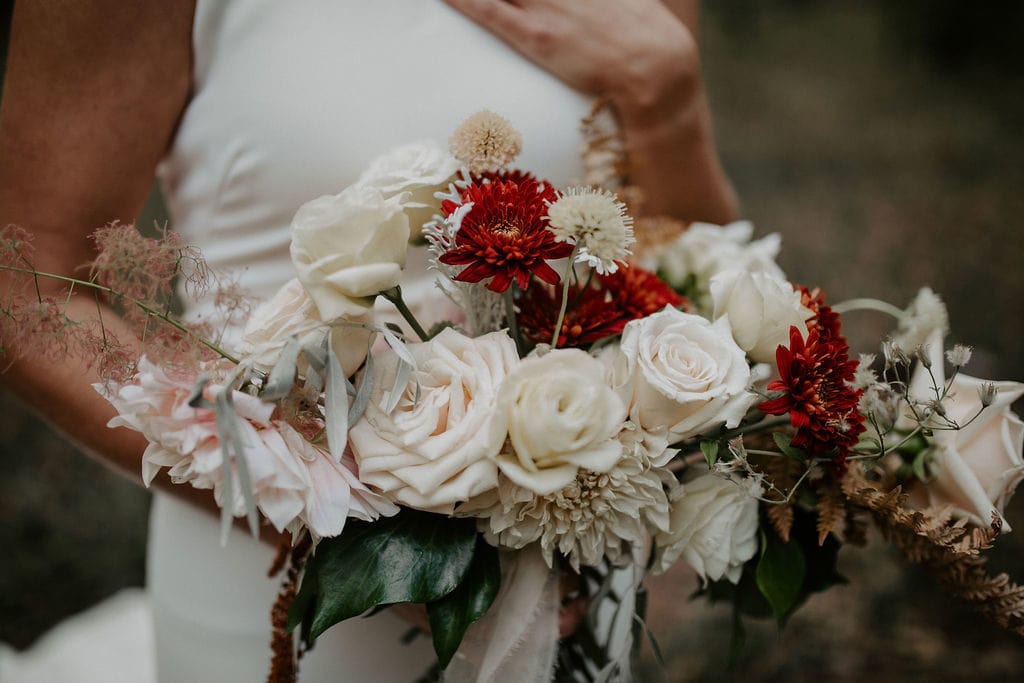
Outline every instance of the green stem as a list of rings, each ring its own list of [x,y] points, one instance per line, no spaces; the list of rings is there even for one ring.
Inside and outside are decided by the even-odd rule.
[[[405,303],[401,291],[401,287],[397,286],[393,288],[380,293],[383,297],[393,304],[421,341],[428,341],[429,337],[427,333],[422,327],[412,312]]]
[[[574,271],[574,264],[580,248],[579,242],[574,247],[572,252],[569,258],[566,272],[563,278],[563,283],[560,310],[553,331],[551,345],[552,349],[557,348],[558,341],[563,323],[568,302],[568,295],[570,284],[570,276]]]
[[[217,345],[196,334],[181,322],[141,301],[128,297],[123,297],[147,314],[160,320],[189,336],[230,362],[238,364],[240,360]],[[43,277],[72,284],[91,288],[96,291],[112,294],[118,296],[123,296],[112,288],[76,278],[31,269],[19,268],[11,266],[0,266],[0,270],[4,270],[31,275],[36,278]]]
[[[514,301],[514,289],[515,285],[513,284],[505,291],[503,295],[506,311],[506,316],[509,328],[510,335],[513,339],[516,345],[518,354],[521,358],[524,354],[523,341],[521,337],[515,312]]]
[[[713,440],[718,441],[731,439],[738,436],[769,430],[781,426],[790,425],[790,420],[788,416],[782,416],[771,419],[764,419],[757,422],[725,431],[717,435],[688,440],[670,445],[671,448],[677,448],[685,451],[694,450],[686,446],[697,446],[700,441]]]
[[[854,298],[832,305],[832,309],[837,313],[842,314],[857,311],[874,311],[888,314],[897,319],[903,317],[904,311],[893,305],[877,299],[871,298]]]

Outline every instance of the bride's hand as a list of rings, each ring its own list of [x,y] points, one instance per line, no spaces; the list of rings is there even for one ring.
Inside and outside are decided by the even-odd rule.
[[[641,109],[654,113],[663,108],[668,109],[693,95],[699,73],[697,44],[689,29],[660,0],[514,0],[445,0],[452,6],[495,34],[525,56],[576,89],[586,93],[608,95],[622,109]]]
[[[619,113],[631,161],[630,183],[644,192],[646,213],[668,215],[684,220],[703,220],[725,223],[738,217],[737,202],[731,186],[722,170],[714,147],[707,101],[701,77],[697,39],[680,17],[684,15],[692,28],[696,23],[698,0],[674,0],[670,3],[657,0],[445,0],[448,4],[500,38],[524,56],[581,92],[610,97]]]

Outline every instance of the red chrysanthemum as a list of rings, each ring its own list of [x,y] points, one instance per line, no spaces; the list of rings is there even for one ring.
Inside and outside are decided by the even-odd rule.
[[[812,290],[802,285],[795,285],[796,289],[801,293],[801,304],[811,310],[814,315],[807,320],[807,330],[818,329],[821,337],[829,339],[840,338],[841,324],[839,314],[835,313],[832,308],[826,305],[824,292],[818,288]]]
[[[585,346],[605,337],[620,334],[628,320],[616,306],[608,300],[607,291],[591,285],[585,289],[578,285],[572,285],[568,293],[570,303],[566,311],[558,341],[558,346],[575,348]],[[518,321],[523,334],[534,343],[550,343],[560,307],[562,287],[534,287],[529,289],[519,301]]]
[[[645,317],[661,310],[667,305],[685,310],[687,301],[654,273],[634,265],[620,268],[614,273],[600,275],[599,279],[604,288],[609,292],[616,306],[626,315],[628,320]]]
[[[557,284],[560,280],[558,273],[548,264],[548,260],[568,257],[572,251],[572,244],[557,242],[546,226],[547,203],[556,199],[556,194],[549,184],[540,182],[528,174],[497,176],[470,185],[461,193],[461,205],[472,203],[455,235],[453,247],[438,258],[443,264],[468,266],[455,276],[456,280],[474,283],[489,279],[485,287],[496,292],[505,292],[514,280],[521,290],[527,288],[531,274],[550,284]],[[460,207],[458,203],[449,200],[442,203],[442,211],[448,217]]]
[[[784,391],[783,395],[760,404],[759,409],[764,413],[774,415],[789,413],[791,424],[798,429],[791,445],[803,448],[814,456],[823,456],[836,451],[836,464],[842,467],[848,450],[856,444],[859,436],[864,430],[864,419],[857,409],[861,391],[852,389],[848,384],[853,378],[858,362],[849,359],[847,341],[840,336],[828,339],[829,328],[812,328],[805,339],[797,327],[790,327],[790,347],[779,345],[776,355],[780,378],[768,384],[769,391]]]
[[[599,275],[593,283],[585,288],[579,285],[570,286],[568,297],[569,301],[558,341],[558,347],[576,347],[585,346],[606,337],[620,334],[630,320],[653,314],[668,305],[682,307],[686,301],[652,272],[633,266],[619,268],[614,274]],[[519,324],[527,338],[536,343],[550,343],[561,302],[561,288],[548,288],[536,287],[529,290],[520,301]]]

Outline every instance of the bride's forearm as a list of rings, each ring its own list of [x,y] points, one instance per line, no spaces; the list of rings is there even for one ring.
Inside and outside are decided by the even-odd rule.
[[[739,213],[739,204],[734,190],[721,165],[715,146],[707,100],[702,89],[687,98],[655,107],[618,102],[630,162],[629,181],[643,192],[642,212],[651,215],[667,215],[686,221],[702,221],[724,224],[736,219]]]

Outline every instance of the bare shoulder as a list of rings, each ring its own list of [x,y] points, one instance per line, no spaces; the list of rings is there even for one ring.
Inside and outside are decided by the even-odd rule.
[[[0,223],[17,222],[44,233],[58,226],[88,231],[112,219],[131,220],[144,199],[156,164],[172,138],[178,120],[188,100],[191,68],[191,28],[195,0],[35,0],[15,3],[0,118]]]

